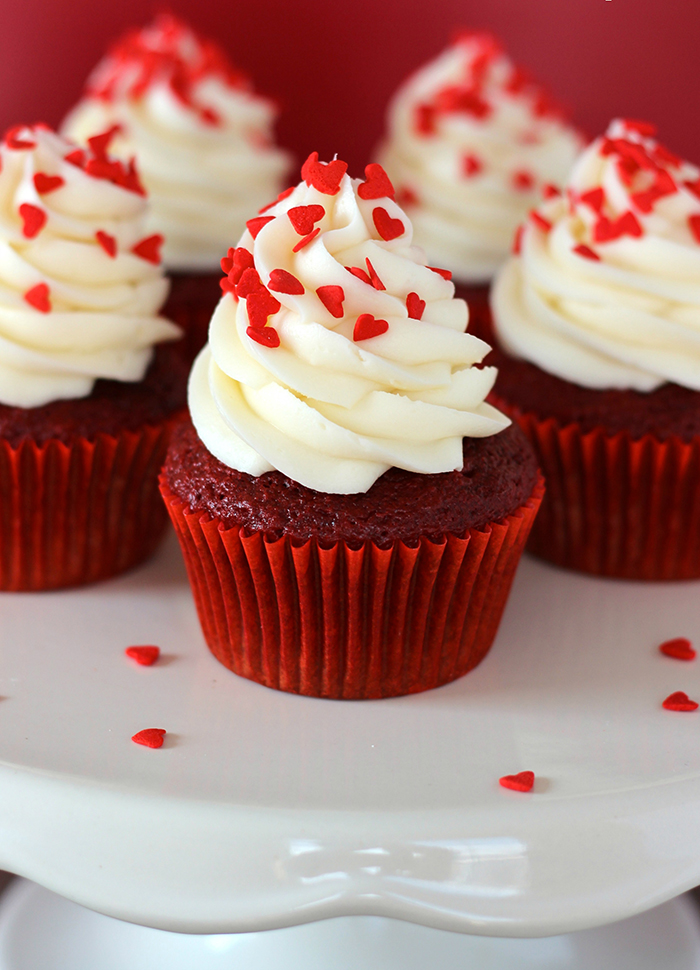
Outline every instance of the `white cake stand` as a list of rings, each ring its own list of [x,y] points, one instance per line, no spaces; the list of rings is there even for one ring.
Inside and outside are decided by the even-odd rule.
[[[657,643],[674,636],[700,637],[700,583],[650,584],[604,581],[569,574],[527,559],[521,566],[496,645],[481,667],[457,683],[421,695],[378,702],[330,702],[280,694],[238,678],[217,664],[203,644],[179,554],[172,536],[152,563],[125,577],[81,591],[0,597],[0,865],[94,911],[148,927],[204,936],[175,939],[196,954],[187,965],[164,961],[173,936],[104,919],[23,883],[13,887],[0,912],[0,970],[141,967],[136,956],[114,965],[90,952],[89,939],[122,939],[124,947],[150,948],[148,967],[257,968],[304,965],[307,970],[441,966],[581,968],[630,967],[700,968],[698,930],[683,900],[626,923],[573,937],[566,934],[626,919],[658,906],[700,882],[700,714],[663,711],[660,701],[675,689],[700,699],[700,662],[686,663],[659,656]],[[85,960],[21,962],[17,940],[38,940],[51,920],[64,926],[64,940],[83,941]],[[160,644],[164,657],[152,668],[138,667],[122,655],[127,644]],[[526,796],[500,789],[498,777],[525,769],[536,771],[535,791]],[[130,736],[146,726],[167,728],[165,747],[155,751],[131,743]],[[507,940],[503,937],[556,937],[548,940]],[[661,963],[651,940],[664,947]],[[275,935],[260,931],[294,926]]]

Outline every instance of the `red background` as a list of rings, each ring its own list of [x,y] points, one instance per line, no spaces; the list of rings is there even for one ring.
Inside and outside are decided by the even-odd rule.
[[[655,121],[668,147],[700,163],[700,9],[694,0],[376,0],[172,0],[167,7],[187,18],[197,29],[221,41],[239,65],[250,72],[261,90],[277,97],[283,105],[279,139],[302,156],[316,148],[325,159],[337,152],[359,173],[379,135],[386,101],[398,82],[411,70],[441,50],[455,25],[489,28],[502,37],[514,58],[550,86],[554,94],[572,107],[575,120],[592,135],[598,133],[615,113]],[[0,38],[0,126],[42,120],[55,125],[78,97],[85,78],[111,40],[125,28],[142,23],[165,4],[129,0],[0,0],[2,31]]]

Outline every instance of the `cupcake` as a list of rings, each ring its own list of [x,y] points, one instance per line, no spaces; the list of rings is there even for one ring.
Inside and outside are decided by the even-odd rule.
[[[63,122],[63,133],[81,143],[99,132],[112,132],[111,151],[125,162],[135,156],[152,205],[146,231],[164,235],[163,260],[173,283],[165,314],[186,329],[185,344],[191,360],[204,343],[209,320],[219,298],[219,260],[243,231],[246,220],[277,192],[290,162],[286,154],[273,145],[272,127],[277,113],[272,102],[256,94],[249,79],[232,65],[224,51],[213,42],[200,37],[170,14],[160,16],[145,29],[131,31],[117,42],[89,78],[82,99]]]
[[[421,250],[413,246],[410,220],[394,200],[393,186],[379,165],[368,165],[365,180],[349,178],[344,161],[320,163],[315,152],[302,167],[302,182],[249,223],[237,247],[224,259],[225,291],[210,325],[209,342],[194,364],[189,383],[190,420],[176,430],[161,478],[161,489],[181,543],[205,637],[214,655],[233,671],[267,686],[308,695],[339,698],[385,697],[425,690],[461,676],[483,659],[493,640],[519,557],[541,497],[536,461],[524,434],[486,401],[496,371],[477,366],[490,347],[466,331],[468,309],[442,271],[427,267]]]
[[[185,405],[186,364],[171,342],[180,336],[179,328],[157,315],[169,288],[158,261],[159,240],[145,229],[147,202],[135,169],[108,157],[99,137],[83,150],[41,125],[10,129],[0,148],[0,502],[0,590],[35,590],[80,584],[110,576],[139,562],[154,549],[167,520],[160,506],[156,479],[174,417]]]
[[[502,351],[495,394],[499,405],[515,416],[531,438],[547,480],[548,492],[532,537],[531,550],[557,564],[600,575],[652,580],[700,578],[700,491],[697,486],[700,463],[700,170],[672,153],[656,140],[653,125],[618,119],[578,158],[564,195],[551,198],[534,211],[518,235],[518,252],[503,268],[493,288],[494,325]]]
[[[494,36],[464,31],[441,55],[417,71],[399,88],[389,107],[387,135],[378,157],[397,187],[398,198],[413,222],[415,242],[424,248],[430,261],[451,270],[458,285],[457,293],[469,301],[472,325],[482,332],[483,317],[488,315],[488,284],[509,253],[514,231],[530,209],[554,186],[562,185],[583,144],[582,137],[542,87],[511,62]]]

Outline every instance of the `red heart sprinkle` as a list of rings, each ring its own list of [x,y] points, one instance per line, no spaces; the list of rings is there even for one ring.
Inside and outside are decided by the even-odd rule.
[[[273,216],[258,216],[247,221],[246,226],[254,239],[256,239],[258,234],[264,226],[276,218]]]
[[[663,642],[658,648],[661,653],[672,658],[684,661],[690,661],[696,659],[696,652],[687,638],[680,637]]]
[[[393,200],[395,195],[394,188],[388,176],[380,164],[374,163],[370,163],[365,168],[365,181],[358,186],[358,194],[361,199],[368,200],[387,197]]]
[[[24,293],[23,297],[25,301],[37,310],[43,313],[49,313],[52,309],[49,297],[50,293],[49,286],[45,283],[39,283]]]
[[[94,155],[100,158],[105,156],[109,147],[110,143],[115,135],[121,130],[121,125],[115,124],[106,131],[91,137],[87,139],[88,146]]]
[[[666,710],[685,712],[694,711],[699,707],[698,703],[690,699],[686,693],[682,691],[677,691],[667,696],[662,705]]]
[[[246,269],[250,268],[254,268],[254,259],[252,253],[243,247],[239,247],[234,249],[229,249],[229,255],[221,261],[223,271],[227,273],[229,282],[234,286],[238,283]]]
[[[151,666],[158,660],[160,653],[160,647],[151,645],[143,645],[141,646],[130,646],[125,649],[125,654],[129,657],[134,660],[140,665],[147,666]]]
[[[579,244],[574,247],[572,251],[585,258],[596,261],[600,261],[601,257],[591,248],[584,244]]]
[[[161,259],[160,252],[160,248],[164,240],[163,236],[159,234],[155,234],[145,238],[131,248],[131,252],[143,259],[159,266]]]
[[[8,147],[15,150],[32,149],[36,147],[36,143],[29,139],[19,137],[20,133],[28,127],[24,125],[17,125],[9,129],[5,135],[5,142]]]
[[[260,279],[259,275],[254,267],[246,267],[240,276],[239,281],[236,287],[236,295],[240,298],[246,298],[253,293],[262,289],[263,285]]]
[[[65,180],[60,176],[53,176],[42,173],[36,173],[33,178],[34,184],[36,189],[39,194],[47,194],[59,188],[65,184]]]
[[[288,210],[287,214],[295,230],[299,235],[304,236],[309,234],[313,231],[315,223],[322,219],[325,214],[325,210],[323,206],[314,204],[314,205],[297,206]]]
[[[416,292],[412,292],[407,295],[406,304],[409,318],[417,320],[421,320],[426,304],[426,302],[420,298]]]
[[[47,220],[47,216],[45,211],[29,203],[24,203],[19,206],[19,214],[23,222],[22,234],[27,238],[34,238],[41,230],[44,226]]]
[[[293,247],[292,252],[296,253],[307,246],[307,245],[313,241],[320,232],[320,228],[317,227],[311,232],[303,238]]]
[[[356,321],[353,332],[353,340],[357,342],[381,335],[387,331],[389,326],[387,321],[375,318],[371,313],[364,313],[359,316]]]
[[[115,238],[102,230],[98,230],[95,234],[97,241],[110,258],[116,258],[117,248],[117,243]]]
[[[602,187],[598,187],[581,194],[579,198],[585,204],[594,211],[600,213],[605,202],[605,195]]]
[[[130,739],[136,743],[151,748],[158,748],[162,747],[166,733],[166,729],[154,728],[148,728],[138,732]]]
[[[636,132],[644,137],[654,137],[657,132],[657,126],[651,123],[633,119],[620,119],[625,127]]]
[[[303,284],[292,274],[282,269],[273,269],[270,275],[268,288],[273,291],[293,295],[302,295],[305,291]]]
[[[520,170],[513,173],[512,182],[514,188],[520,191],[526,191],[531,189],[534,187],[535,181],[534,176],[528,170]]]
[[[370,277],[366,271],[359,267],[351,267],[345,266],[346,270],[359,279],[369,285],[372,285],[372,281]]]
[[[80,168],[84,168],[85,158],[85,152],[81,149],[75,149],[64,157],[65,161]]]
[[[531,222],[533,222],[541,229],[545,232],[549,232],[552,228],[552,223],[534,209],[530,213]]]
[[[385,290],[386,288],[376,272],[368,257],[365,259],[370,280],[373,287],[378,290]]]
[[[689,227],[696,241],[700,244],[700,214],[689,216],[688,221]]]
[[[317,295],[328,311],[333,317],[339,319],[344,316],[343,303],[345,296],[343,288],[338,285],[329,284],[318,287],[316,291]]]
[[[292,186],[279,194],[276,199],[259,210],[259,214],[262,214],[270,209],[276,205],[276,204],[285,199],[293,192],[296,186]]]
[[[279,311],[282,305],[278,302],[266,288],[262,287],[254,292],[252,292],[246,299],[246,308],[250,326],[261,329],[266,326],[267,320],[269,316]]]
[[[416,205],[420,202],[419,197],[414,190],[407,186],[401,186],[397,192],[397,202],[403,207],[412,205]]]
[[[611,220],[604,216],[600,216],[594,227],[593,234],[594,241],[599,242],[613,241],[625,235],[639,238],[643,235],[643,229],[636,216],[629,210],[615,220]]]
[[[507,775],[500,778],[498,783],[504,788],[520,792],[530,792],[534,786],[535,776],[533,772],[525,770],[513,775]]]
[[[247,335],[252,339],[262,345],[271,348],[275,348],[280,346],[280,339],[279,335],[275,329],[271,327],[257,328],[249,326],[246,331]]]
[[[219,285],[221,289],[224,294],[229,293],[234,294],[235,299],[235,285],[231,283],[228,277],[224,277],[219,280]]]
[[[428,266],[426,268],[439,275],[443,277],[446,281],[451,281],[452,277],[452,272],[448,270],[436,267]]]
[[[375,226],[382,239],[389,241],[399,237],[406,231],[403,223],[400,219],[391,217],[386,209],[382,207],[375,207],[372,214]]]
[[[312,152],[301,169],[302,177],[307,185],[311,185],[323,194],[334,195],[339,191],[341,181],[347,170],[347,163],[337,159],[326,164],[319,162],[318,152]]]
[[[700,199],[700,177],[694,181],[686,181],[683,183],[686,188],[693,193],[696,197]]]
[[[551,183],[548,183],[542,186],[543,197],[547,199],[560,196],[561,192],[559,188]]]
[[[467,177],[472,177],[481,172],[483,168],[483,164],[477,156],[473,154],[468,154],[463,157],[462,162],[462,173]]]
[[[415,126],[417,131],[420,135],[427,136],[434,134],[436,129],[436,110],[431,104],[426,103],[417,105],[415,111]]]

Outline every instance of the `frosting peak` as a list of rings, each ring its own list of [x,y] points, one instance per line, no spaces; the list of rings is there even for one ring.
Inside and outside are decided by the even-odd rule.
[[[561,185],[583,142],[548,93],[507,57],[499,43],[491,35],[464,31],[447,50],[408,79],[397,91],[388,111],[388,137],[380,152],[380,160],[399,187],[399,197],[413,220],[416,241],[426,249],[429,257],[450,268],[461,282],[486,282],[508,255],[513,229],[540,197],[546,184]]]
[[[506,349],[565,379],[591,388],[630,388],[647,392],[668,381],[700,391],[700,170],[671,152],[655,139],[655,127],[643,122],[618,119],[583,153],[573,168],[564,196],[553,196],[533,211],[517,238],[518,254],[504,267],[495,285],[492,299],[497,332]]]
[[[411,223],[395,201],[392,184],[379,164],[368,165],[365,180],[351,179],[342,160],[322,163],[314,152],[302,168],[304,180],[250,221],[238,245],[222,261],[224,295],[210,324],[209,343],[195,363],[190,382],[190,409],[197,432],[208,449],[225,464],[254,475],[277,469],[294,480],[319,491],[345,493],[366,491],[391,465],[426,474],[462,468],[462,436],[488,436],[505,428],[509,420],[484,402],[495,380],[495,369],[474,367],[489,350],[488,345],[466,332],[467,304],[456,298],[447,272],[426,267],[421,250],[413,246]]]
[[[140,381],[150,362],[154,343],[179,337],[179,328],[157,315],[168,293],[158,253],[162,237],[145,235],[144,226],[147,204],[135,169],[107,156],[105,138],[92,139],[88,149],[79,149],[44,126],[11,128],[0,147],[0,403],[28,408],[59,399],[89,396],[97,378]]]
[[[135,155],[152,203],[151,230],[165,234],[164,260],[170,270],[215,270],[221,254],[242,231],[247,213],[261,205],[278,187],[289,162],[286,154],[273,147],[272,128],[276,112],[272,102],[255,94],[248,77],[234,67],[218,44],[200,37],[172,15],[162,15],[146,28],[129,32],[114,45],[87,81],[84,97],[64,121],[63,131],[82,144],[93,134],[114,126],[113,152],[125,160]]]

